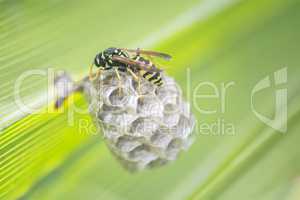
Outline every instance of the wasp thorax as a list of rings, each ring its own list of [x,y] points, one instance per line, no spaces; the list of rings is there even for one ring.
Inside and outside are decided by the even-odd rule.
[[[110,47],[112,48],[108,48],[102,52],[96,55],[94,62],[94,63],[97,67],[101,67],[106,70],[111,69],[112,66],[117,66],[124,65],[123,63],[117,62],[113,60],[113,56],[129,57],[128,56],[128,55],[120,49],[118,48]]]
[[[113,47],[109,47],[111,48],[106,48],[108,49],[104,50],[104,53],[103,51],[104,55],[108,56],[117,55],[118,55],[119,52],[121,52],[121,50],[117,48]]]

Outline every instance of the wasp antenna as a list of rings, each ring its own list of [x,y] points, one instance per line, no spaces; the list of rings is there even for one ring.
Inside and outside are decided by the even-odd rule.
[[[92,80],[93,80],[94,76],[93,73],[94,75],[93,70],[94,63],[92,63],[89,68],[89,79]]]

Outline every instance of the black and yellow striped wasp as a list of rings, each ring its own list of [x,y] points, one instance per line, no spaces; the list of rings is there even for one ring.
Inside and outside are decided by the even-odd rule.
[[[162,58],[166,60],[170,60],[171,56],[165,53],[158,52],[154,51],[150,51],[138,49],[117,48],[111,47],[101,52],[96,55],[94,60],[90,67],[89,72],[89,77],[84,78],[83,80],[78,83],[76,83],[74,87],[69,90],[64,91],[64,93],[57,97],[55,104],[56,109],[60,107],[70,94],[74,92],[83,90],[83,82],[89,79],[93,80],[99,77],[102,71],[114,69],[118,79],[121,80],[121,75],[120,77],[119,71],[124,72],[129,72],[138,83],[138,91],[140,91],[140,81],[142,77],[144,78],[158,87],[163,85],[163,82],[161,74],[162,70],[157,67],[151,60],[152,57],[158,57]],[[70,78],[65,74],[62,75],[55,78],[57,86],[59,82],[71,82]],[[96,74],[92,72],[95,65],[98,68]]]
[[[120,78],[119,71],[124,72],[129,72],[133,77],[140,85],[140,80],[142,77],[157,86],[163,86],[163,81],[161,75],[162,70],[157,67],[152,61],[151,63],[151,57],[158,57],[162,58],[166,60],[170,60],[171,56],[165,53],[158,52],[154,51],[150,51],[138,49],[133,49],[119,48],[111,47],[101,52],[96,55],[94,61],[90,67],[89,76],[91,81],[92,80],[99,77],[99,76],[103,70],[109,70],[114,69],[117,76],[119,80]],[[98,69],[94,77],[93,68],[95,65]],[[147,59],[141,55],[149,56],[149,59]]]

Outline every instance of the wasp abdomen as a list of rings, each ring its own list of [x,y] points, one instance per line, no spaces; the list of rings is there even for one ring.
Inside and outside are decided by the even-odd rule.
[[[149,70],[140,69],[139,72],[141,76],[150,82],[158,86],[161,86],[163,83],[160,72],[158,71],[153,70],[158,68],[150,61],[142,57],[138,56],[134,59],[136,60],[144,63],[150,66],[149,69]]]

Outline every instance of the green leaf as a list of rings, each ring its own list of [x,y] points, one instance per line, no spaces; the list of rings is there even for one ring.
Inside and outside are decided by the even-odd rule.
[[[299,100],[299,53],[300,16],[298,3],[292,0],[214,1],[154,1],[144,2],[100,1],[80,2],[52,1],[37,3],[28,0],[22,3],[4,1],[0,18],[1,40],[1,89],[0,125],[6,127],[0,134],[0,199],[14,199],[20,197],[27,199],[203,199],[296,199],[299,188],[298,178],[300,169],[298,141],[300,137],[297,133],[300,115]],[[63,113],[55,112],[48,113],[46,107],[37,114],[32,114],[24,117],[15,104],[13,91],[15,80],[27,69],[45,69],[50,66],[69,71],[78,79],[87,73],[87,67],[95,53],[108,46],[145,47],[167,52],[173,55],[173,62],[162,62],[168,74],[172,75],[181,85],[185,95],[190,102],[197,119],[197,125],[195,132],[196,139],[190,150],[185,153],[175,162],[164,167],[132,174],[123,169],[106,147],[100,135],[92,135],[93,126],[88,130],[83,127],[83,122],[91,123],[88,114],[75,114],[74,121],[70,120],[70,115],[75,105],[70,103]],[[258,82],[268,76],[274,84],[273,73],[286,67],[288,75],[287,82],[278,89],[288,89],[288,99],[287,132],[283,133],[270,127],[257,118],[251,109],[251,91]],[[275,99],[274,92],[278,87],[273,86],[256,94],[254,102],[255,108],[270,117],[274,116]],[[46,80],[39,78],[24,83],[21,90],[24,98],[33,101],[33,97],[38,97],[46,87]],[[211,94],[213,89],[199,85],[207,82],[217,87],[219,99],[199,98],[198,94]],[[83,108],[87,107],[84,97],[75,94],[72,99],[76,105]],[[199,112],[199,107],[217,111],[209,115]],[[213,126],[212,130],[208,130],[206,126]]]

